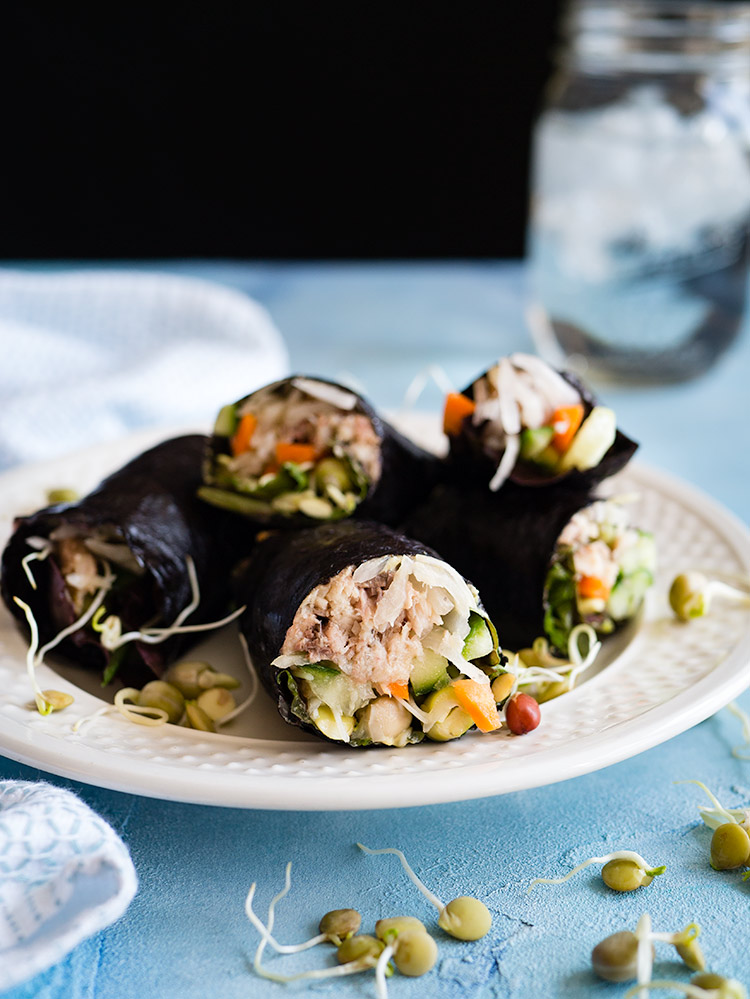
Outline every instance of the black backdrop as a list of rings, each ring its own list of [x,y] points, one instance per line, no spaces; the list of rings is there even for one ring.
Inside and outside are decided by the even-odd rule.
[[[430,4],[290,3],[267,1],[140,10],[99,4],[99,14],[85,16],[69,5],[18,4],[5,12],[0,51],[3,104],[3,221],[0,227],[0,255],[3,259],[184,257],[305,258],[468,257],[520,255],[523,249],[530,133],[550,67],[559,0],[512,0],[444,5]]]

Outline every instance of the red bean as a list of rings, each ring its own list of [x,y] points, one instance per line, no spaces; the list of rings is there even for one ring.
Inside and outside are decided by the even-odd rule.
[[[509,700],[505,708],[505,716],[508,727],[513,734],[520,735],[525,734],[533,730],[539,725],[541,716],[539,705],[533,697],[525,693],[516,693]]]

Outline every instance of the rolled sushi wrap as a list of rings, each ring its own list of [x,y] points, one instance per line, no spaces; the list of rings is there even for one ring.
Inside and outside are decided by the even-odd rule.
[[[592,394],[570,373],[558,372],[538,357],[517,353],[499,361],[460,393],[449,393],[445,403],[444,428],[449,440],[451,465],[460,481],[482,482],[494,493],[508,480],[518,486],[543,486],[562,484],[576,490],[589,489],[623,468],[637,448],[637,444],[617,430],[614,411],[598,404]]]
[[[382,525],[351,520],[302,532],[279,532],[260,542],[238,578],[237,597],[247,608],[239,622],[254,665],[284,720],[331,741],[354,746],[380,745],[403,746],[426,737],[440,742],[459,737],[475,725],[483,731],[495,730],[501,723],[491,686],[493,679],[504,672],[496,631],[484,611],[475,588],[430,549]]]
[[[635,616],[653,579],[655,551],[652,535],[630,525],[627,507],[615,499],[597,500],[588,491],[560,490],[503,490],[495,495],[482,486],[465,487],[449,484],[437,488],[429,501],[406,522],[404,529],[423,542],[439,549],[457,570],[476,581],[484,603],[503,640],[504,648],[516,650],[532,645],[535,638],[545,635],[561,655],[566,655],[570,631],[578,624],[590,624],[602,638]]]
[[[199,494],[206,502],[242,514],[261,525],[307,527],[354,516],[394,524],[427,495],[438,476],[440,464],[436,457],[409,441],[383,420],[361,396],[337,384],[318,378],[296,376],[271,384],[220,410],[204,465],[204,484]]]
[[[189,626],[211,622],[227,612],[230,596],[230,571],[237,552],[238,533],[234,518],[227,528],[226,516],[200,502],[196,496],[207,437],[192,434],[164,442],[140,455],[104,480],[91,494],[78,502],[55,505],[19,519],[2,556],[1,596],[12,613],[26,624],[26,613],[14,598],[22,600],[30,609],[39,631],[41,647],[83,616],[94,600],[99,599],[101,610],[59,644],[58,650],[84,665],[139,686],[163,672],[165,665],[200,634],[176,634],[154,644],[132,640],[111,651],[102,644],[117,645],[117,636],[146,627],[169,627],[193,601],[190,559],[199,591],[199,603],[183,622]]]

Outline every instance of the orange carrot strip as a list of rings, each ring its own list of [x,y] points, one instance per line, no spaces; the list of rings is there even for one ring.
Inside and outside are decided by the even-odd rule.
[[[404,682],[392,682],[387,684],[381,684],[382,692],[390,696],[399,699],[408,700],[409,696],[408,683]]]
[[[555,432],[551,443],[560,454],[567,450],[583,420],[584,408],[580,403],[571,406],[558,408],[554,413],[551,422]]]
[[[598,578],[593,576],[582,576],[578,582],[577,587],[579,595],[584,598],[597,598],[606,600],[609,596],[611,589],[605,582]]]
[[[282,465],[286,462],[292,462],[297,464],[301,464],[314,461],[318,455],[316,448],[310,444],[298,443],[278,442],[275,449],[276,459],[279,465]]]
[[[459,393],[449,393],[446,397],[443,420],[443,429],[446,434],[453,436],[460,434],[463,420],[473,412],[476,407],[474,401]]]
[[[452,681],[451,686],[459,704],[482,732],[489,732],[501,727],[501,721],[489,682],[485,684],[472,679],[460,679]]]
[[[246,413],[241,419],[238,427],[234,435],[231,440],[231,447],[232,453],[235,457],[248,450],[253,435],[257,425],[257,418],[251,413]]]

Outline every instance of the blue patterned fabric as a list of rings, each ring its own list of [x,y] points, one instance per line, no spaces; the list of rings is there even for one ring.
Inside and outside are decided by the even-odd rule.
[[[46,783],[0,780],[0,989],[7,989],[59,961],[81,941],[116,920],[124,912],[136,892],[137,880],[127,848],[111,827],[71,792]]]

